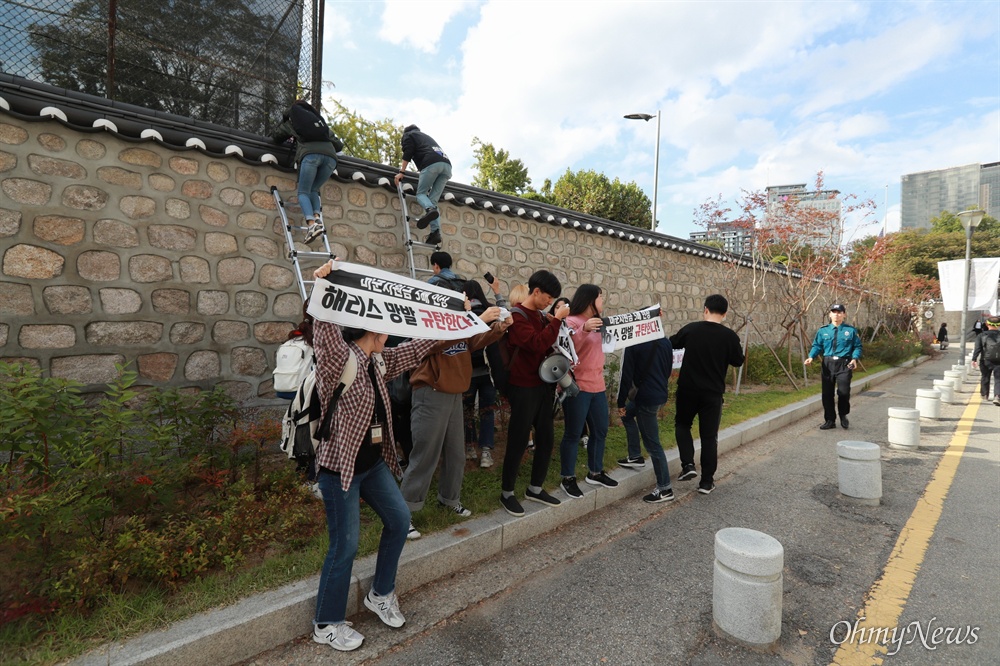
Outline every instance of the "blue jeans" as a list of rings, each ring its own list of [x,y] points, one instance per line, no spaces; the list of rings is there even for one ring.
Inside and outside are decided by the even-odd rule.
[[[364,500],[375,512],[383,523],[372,587],[376,595],[384,596],[394,592],[399,559],[405,544],[411,517],[410,512],[390,471],[384,461],[379,461],[372,469],[353,476],[351,487],[346,491],[341,490],[341,476],[322,469],[319,475],[319,484],[325,508],[329,537],[329,547],[321,572],[314,623],[321,625],[344,622],[353,563],[357,552],[360,526],[360,498]]]
[[[565,415],[565,431],[560,445],[561,473],[563,477],[575,476],[577,453],[584,425],[589,423],[590,433],[587,447],[588,471],[595,474],[604,470],[603,461],[609,423],[607,395],[603,392],[590,393],[581,391],[578,395],[563,402],[563,408]]]
[[[659,439],[659,424],[657,415],[659,408],[663,405],[638,405],[630,401],[626,406],[626,411],[622,421],[627,436],[628,458],[637,458],[641,456],[640,441],[640,434],[652,463],[658,489],[664,491],[671,489],[671,485],[667,461],[665,454]]]
[[[312,153],[304,156],[299,164],[299,169],[297,191],[299,204],[305,218],[312,219],[321,208],[320,189],[331,176],[337,165],[337,160],[333,157],[317,153]]]
[[[496,390],[489,375],[479,376],[474,376],[471,381],[470,388],[464,395],[463,403],[465,422],[465,441],[467,445],[477,442],[482,449],[494,449]],[[477,438],[475,403],[477,394],[479,398],[479,429]]]
[[[420,170],[415,197],[419,204],[426,210],[437,207],[437,203],[446,185],[452,174],[452,166],[445,162],[436,162]],[[440,231],[440,217],[430,222],[430,230],[435,231]]]

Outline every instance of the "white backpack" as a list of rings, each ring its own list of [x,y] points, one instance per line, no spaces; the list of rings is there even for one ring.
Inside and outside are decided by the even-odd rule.
[[[299,336],[288,340],[281,345],[277,351],[275,367],[273,374],[275,393],[293,394],[300,387],[313,366],[313,350],[303,337]]]

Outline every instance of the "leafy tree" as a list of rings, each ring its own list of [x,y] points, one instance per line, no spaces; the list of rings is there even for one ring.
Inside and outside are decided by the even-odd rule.
[[[651,201],[634,182],[623,183],[618,179],[611,181],[606,175],[590,170],[582,170],[575,172],[568,170],[558,179],[552,189],[552,203],[565,208],[606,218],[615,221],[646,229],[650,228]]]
[[[890,235],[891,260],[897,262],[908,273],[938,280],[937,262],[965,258],[966,237],[964,230],[940,233],[923,230],[907,230]],[[972,235],[971,254],[975,257],[991,257],[1000,256],[1000,234],[980,234],[978,230]]]
[[[942,233],[961,232],[964,236],[965,230],[960,220],[957,215],[945,210],[937,217],[931,219],[931,233]],[[973,237],[984,234],[989,235],[1000,235],[1000,223],[996,218],[986,215],[982,219],[975,231]]]
[[[551,179],[545,179],[543,185],[540,190],[536,190],[528,185],[526,191],[521,194],[522,198],[555,205],[554,198],[552,192],[553,185]]]
[[[107,1],[101,0],[78,0],[66,14],[53,21],[32,24],[30,38],[42,79],[52,85],[267,135],[273,125],[293,99],[298,66],[300,22],[266,14],[251,0],[169,0],[151,3],[140,0],[118,0],[115,19],[114,58],[109,60],[110,43]]]
[[[508,151],[496,148],[490,143],[483,143],[478,137],[474,137],[472,142],[476,173],[472,181],[472,185],[497,192],[520,196],[528,190],[531,182],[527,168],[520,159],[512,159]]]
[[[334,100],[334,109],[327,119],[334,133],[344,141],[346,151],[353,156],[381,164],[398,165],[402,162],[401,138],[404,126],[396,124],[390,117],[375,121],[366,119],[356,112],[348,109]]]

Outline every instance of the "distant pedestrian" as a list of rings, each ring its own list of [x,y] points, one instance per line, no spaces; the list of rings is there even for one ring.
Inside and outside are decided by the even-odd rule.
[[[990,317],[986,323],[987,329],[977,337],[973,353],[972,364],[974,368],[978,365],[981,373],[981,396],[988,399],[990,392],[990,382],[993,378],[994,394],[993,404],[1000,405],[1000,317]]]
[[[847,308],[841,304],[833,304],[830,308],[829,315],[831,322],[817,330],[808,358],[803,363],[808,366],[817,355],[823,355],[821,379],[822,387],[822,399],[825,420],[820,429],[832,429],[836,427],[836,418],[839,412],[841,426],[846,430],[849,426],[851,382],[854,370],[862,354],[862,342],[856,328],[844,323]]]
[[[698,493],[709,494],[715,489],[714,477],[717,467],[717,445],[727,370],[729,366],[740,367],[744,362],[744,355],[738,335],[722,323],[728,311],[728,300],[723,296],[715,293],[704,300],[703,321],[685,325],[669,339],[673,349],[685,349],[678,380],[675,421],[675,435],[683,470],[677,480],[688,480],[696,477],[692,431],[693,419],[698,416],[701,442],[701,477],[698,488]]]
[[[304,242],[308,244],[326,232],[322,218],[320,191],[337,167],[337,153],[343,149],[343,144],[330,130],[325,120],[317,109],[301,98],[294,102],[273,134],[273,138],[280,143],[294,137],[296,150],[295,161],[298,166],[297,200],[302,211],[307,229]]]
[[[948,337],[947,322],[942,323],[938,331],[937,336],[939,343],[948,343]]]
[[[434,245],[442,242],[438,209],[437,204],[446,185],[452,174],[452,166],[448,157],[433,138],[422,132],[418,126],[410,125],[405,128],[401,139],[402,155],[403,159],[400,171],[395,177],[396,186],[400,183],[410,162],[413,161],[420,172],[415,197],[426,212],[417,221],[417,228],[423,229],[430,225],[431,232],[425,239],[426,243]]]
[[[626,348],[623,356],[621,377],[617,399],[618,412],[626,432],[628,456],[617,461],[620,466],[634,469],[646,467],[640,446],[640,436],[650,457],[657,485],[652,492],[643,497],[643,501],[650,503],[668,502],[674,499],[666,457],[660,442],[658,414],[660,408],[667,402],[669,381],[673,362],[673,348],[668,338],[662,338]]]

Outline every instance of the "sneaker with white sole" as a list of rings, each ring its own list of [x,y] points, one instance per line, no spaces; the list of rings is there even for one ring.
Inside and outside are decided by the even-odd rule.
[[[595,474],[593,473],[588,473],[585,479],[587,484],[602,486],[608,488],[613,488],[619,486],[618,482],[613,479],[602,470],[601,472]]]
[[[460,503],[456,505],[447,505],[439,502],[439,504],[449,510],[461,517],[470,517],[472,514],[472,512],[466,508]]]
[[[411,522],[409,526],[407,536],[407,540],[415,540],[421,538],[422,535],[415,527]]]
[[[697,491],[698,493],[706,495],[710,494],[715,488],[715,483],[711,483],[706,485],[699,484]]]
[[[482,468],[491,468],[494,463],[491,449],[482,449],[481,455],[480,466]]]
[[[582,498],[583,494],[578,485],[575,477],[564,477],[561,483],[561,487],[565,494],[572,499]]]
[[[363,635],[353,629],[350,621],[337,624],[331,624],[325,625],[322,629],[319,625],[314,626],[313,640],[317,643],[329,645],[335,649],[341,651],[351,651],[360,647],[364,639]]]
[[[644,459],[641,455],[637,457],[628,457],[617,460],[617,464],[621,467],[626,468],[631,468],[635,469],[644,468],[646,464]]]
[[[378,615],[385,625],[395,628],[402,627],[405,622],[405,618],[399,609],[398,600],[398,596],[393,592],[386,596],[382,596],[376,595],[372,589],[365,598],[364,601],[365,606]]]
[[[474,446],[466,446],[466,460],[476,460],[478,457],[476,450]]]
[[[310,224],[306,232],[303,243],[307,244],[311,243],[326,232],[323,222],[315,222]]]
[[[992,402],[995,406],[996,405],[1000,406],[1000,394],[999,394],[993,398]]]
[[[313,483],[309,484],[309,490],[317,499],[322,500],[323,498],[318,481]]]
[[[695,478],[697,474],[695,466],[692,464],[690,465],[685,465],[683,468],[681,473],[678,477],[678,481],[684,481],[689,480]]]
[[[562,503],[542,488],[537,494],[533,492],[528,488],[525,493],[525,499],[547,505],[548,506],[558,506]]]
[[[506,497],[501,495],[500,501],[505,511],[511,515],[517,517],[521,517],[525,515],[524,509],[518,500],[513,495]]]
[[[659,503],[668,502],[674,500],[675,496],[671,488],[663,491],[656,487],[652,492],[646,495],[642,498],[645,503]]]
[[[588,445],[589,441],[589,436],[587,435],[583,435],[585,436],[582,436],[579,443],[581,448],[586,449]]]

